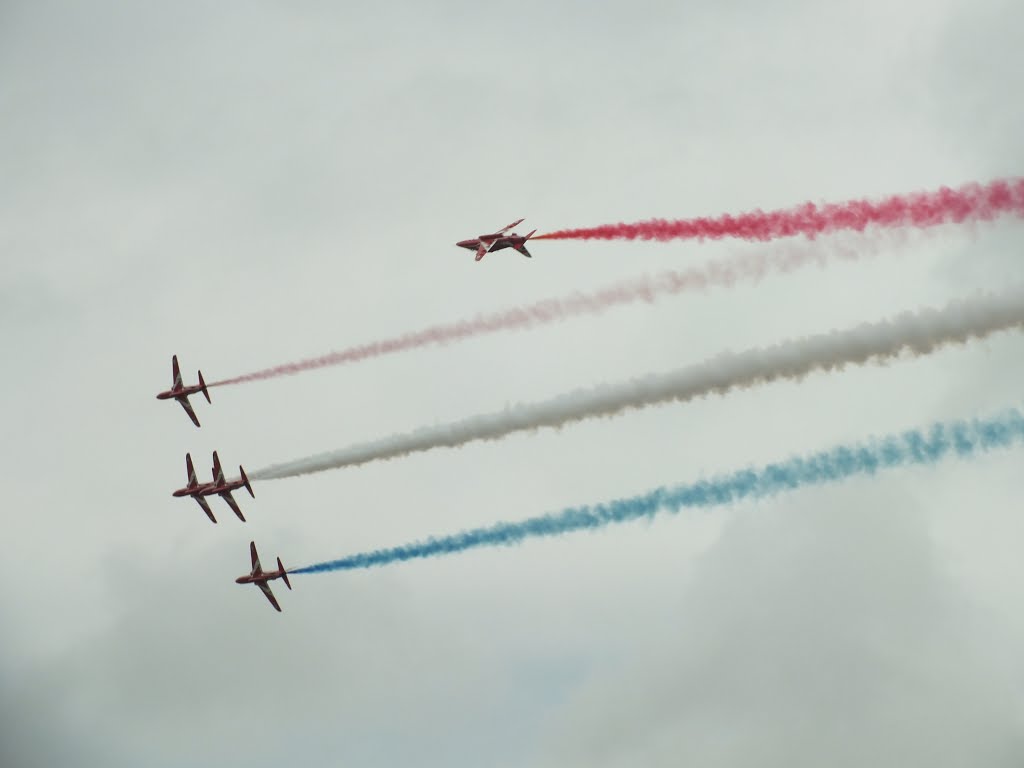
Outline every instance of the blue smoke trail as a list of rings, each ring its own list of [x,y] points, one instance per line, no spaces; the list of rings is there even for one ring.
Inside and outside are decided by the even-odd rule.
[[[502,523],[398,547],[373,551],[290,570],[289,573],[312,573],[373,567],[406,560],[451,554],[478,547],[516,544],[528,538],[551,536],[654,516],[660,509],[675,513],[685,507],[704,507],[766,497],[805,486],[838,481],[857,475],[873,475],[876,471],[900,466],[932,465],[952,453],[963,459],[977,453],[1024,442],[1024,416],[1016,409],[990,419],[936,423],[925,430],[913,430],[882,439],[834,448],[804,457],[796,457],[758,469],[750,468],[687,485],[668,488],[663,487],[642,495],[591,506],[578,507],[514,523]]]

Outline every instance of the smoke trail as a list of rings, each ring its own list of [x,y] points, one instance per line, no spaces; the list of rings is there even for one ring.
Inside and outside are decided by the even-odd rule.
[[[858,475],[872,475],[879,470],[902,466],[931,465],[953,453],[960,458],[970,457],[977,453],[1024,442],[1024,417],[1016,409],[995,418],[934,424],[926,430],[914,430],[879,440],[837,447],[804,457],[796,457],[758,469],[750,468],[674,488],[663,487],[642,495],[591,506],[577,507],[515,523],[503,523],[388,549],[377,550],[294,569],[289,573],[310,573],[365,568],[418,558],[446,555],[480,547],[518,544],[528,538],[556,536],[578,530],[599,528],[611,524],[652,517],[661,510],[676,514],[683,508],[723,505],[746,499],[757,499],[806,486],[840,481]]]
[[[210,387],[264,380],[321,368],[346,364],[432,345],[438,345],[502,331],[534,327],[586,315],[598,315],[611,308],[641,302],[652,303],[660,298],[717,287],[730,287],[741,281],[757,283],[769,273],[788,273],[811,263],[824,264],[827,260],[837,257],[849,260],[876,255],[879,242],[866,239],[859,243],[819,243],[798,247],[789,246],[770,253],[762,252],[738,255],[730,259],[683,271],[667,271],[654,276],[648,275],[618,282],[589,293],[578,292],[451,323],[432,326],[419,331],[245,374],[209,383]]]
[[[447,425],[423,428],[416,431],[264,468],[249,476],[261,479],[284,478],[400,456],[444,446],[456,446],[478,440],[494,440],[517,431],[560,426],[576,421],[671,401],[684,401],[710,394],[786,378],[797,379],[812,371],[840,369],[846,365],[893,358],[905,350],[912,355],[924,355],[943,345],[964,342],[973,337],[982,337],[1003,329],[1024,326],[1024,290],[1001,295],[953,303],[942,310],[928,310],[913,314],[907,313],[891,321],[862,325],[850,330],[792,340],[771,347],[721,355],[702,364],[663,374],[655,374],[629,382],[568,393],[541,403],[518,405],[493,414],[480,415]]]
[[[699,218],[670,221],[657,219],[638,223],[606,225],[589,228],[568,229],[535,236],[533,240],[552,239],[640,239],[649,240],[737,238],[758,241],[801,235],[811,237],[839,230],[864,230],[867,226],[888,227],[909,226],[930,227],[949,222],[960,223],[969,220],[990,220],[1005,212],[1024,217],[1024,178],[994,180],[983,186],[976,183],[969,183],[955,190],[943,187],[936,191],[891,196],[879,202],[860,200],[817,206],[811,202],[791,209],[763,212],[759,210],[734,216],[727,214],[714,218]]]

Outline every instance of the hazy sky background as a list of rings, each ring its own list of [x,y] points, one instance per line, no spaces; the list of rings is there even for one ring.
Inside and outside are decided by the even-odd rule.
[[[248,570],[248,540],[288,567],[623,495],[944,419],[986,414],[1020,401],[1024,337],[1012,333],[923,360],[846,372],[353,469],[256,484],[242,525],[218,499],[214,527],[193,502],[169,497],[183,482],[186,450],[206,475],[211,451],[248,469],[572,389],[695,363],[713,354],[845,326],[1021,281],[1024,224],[1012,221],[917,234],[826,237],[815,248],[849,247],[873,257],[564,323],[213,392],[195,404],[203,429],[153,395],[170,385],[170,354],[211,380],[498,308],[760,250],[779,253],[808,244],[536,242],[532,261],[505,250],[478,263],[452,244],[525,215],[524,231],[649,218],[705,215],[901,192],[1024,173],[1022,5],[1010,2],[550,3],[0,3],[0,376],[3,555],[0,559],[0,764],[16,766],[267,766],[306,761],[375,766],[586,766],[1019,765],[1024,756],[1024,581],[1019,450],[601,531],[361,572],[294,577],[292,592],[275,583],[283,615],[233,578]]]

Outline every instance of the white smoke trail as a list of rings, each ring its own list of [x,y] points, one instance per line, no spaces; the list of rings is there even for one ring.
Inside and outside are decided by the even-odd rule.
[[[617,384],[566,393],[544,402],[511,406],[500,412],[475,416],[446,425],[434,426],[261,469],[251,474],[254,479],[277,479],[367,463],[446,446],[451,447],[478,440],[496,440],[511,433],[545,427],[557,428],[572,422],[672,401],[684,402],[695,398],[781,379],[799,379],[812,371],[833,371],[848,365],[892,359],[907,351],[912,357],[927,354],[939,347],[986,336],[1001,330],[1024,327],[1024,289],[952,303],[943,309],[906,313],[892,320],[863,325],[847,330],[787,341],[771,347],[724,354],[695,366]]]

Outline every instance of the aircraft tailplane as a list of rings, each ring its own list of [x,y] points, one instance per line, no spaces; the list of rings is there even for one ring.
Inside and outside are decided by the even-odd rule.
[[[208,402],[208,403],[212,403],[208,390],[202,375],[201,371],[197,371],[198,375],[199,385],[200,383],[201,390]]]
[[[530,239],[537,230],[535,229],[528,234],[523,238],[524,242],[521,244],[515,247],[515,249],[528,258],[532,258],[532,256],[527,249],[525,245],[526,240]]]
[[[282,579],[290,591],[292,588],[290,582],[288,578],[287,573],[284,568],[279,557],[277,559],[278,570],[282,573]]]
[[[242,466],[239,464],[239,469],[241,478],[245,487],[249,493],[252,498],[256,498],[250,484],[249,480]]]

